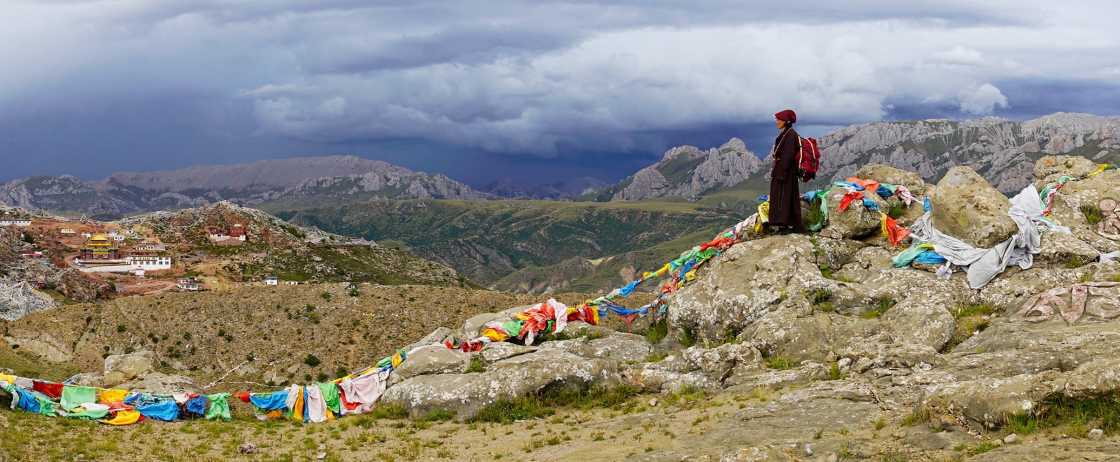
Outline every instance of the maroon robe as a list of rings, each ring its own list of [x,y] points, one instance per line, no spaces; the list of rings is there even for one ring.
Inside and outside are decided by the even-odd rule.
[[[800,197],[798,185],[799,161],[799,136],[793,128],[787,128],[782,130],[775,140],[769,197],[769,224],[773,226],[792,226],[796,232],[804,232],[804,226],[801,218]]]

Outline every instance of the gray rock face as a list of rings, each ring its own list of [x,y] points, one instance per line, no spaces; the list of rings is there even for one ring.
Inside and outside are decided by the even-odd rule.
[[[906,298],[889,309],[883,317],[887,330],[894,337],[906,343],[914,343],[928,346],[936,350],[941,350],[951,338],[956,328],[956,321],[946,308],[951,302],[948,297],[929,297],[924,295]]]
[[[116,355],[111,355],[105,358],[104,363],[104,369],[103,382],[105,387],[112,387],[152,372],[154,367],[154,353],[150,351],[140,351],[135,353]]]
[[[540,345],[541,350],[558,349],[577,354],[584,357],[601,358],[622,362],[637,362],[644,361],[653,348],[643,336],[627,333],[615,333],[607,337],[590,340],[583,338],[561,341],[546,342]]]
[[[769,237],[742,243],[731,248],[705,268],[706,274],[684,288],[672,299],[668,322],[675,327],[694,330],[697,338],[703,341],[719,342],[729,336],[733,337],[773,310],[789,309],[788,305],[800,303],[807,306],[803,293],[813,288],[830,286],[832,282],[824,279],[812,259],[813,246],[806,236],[792,235]]]
[[[1019,122],[990,117],[965,121],[935,120],[872,123],[847,127],[821,137],[822,163],[820,177],[841,180],[852,175],[869,164],[885,164],[899,169],[916,172],[928,183],[936,182],[952,166],[968,165],[990,180],[997,189],[1007,194],[1015,193],[1030,182],[1034,168],[1032,158],[1047,154],[1071,154],[1085,156],[1093,162],[1117,162],[1120,158],[1120,118],[1066,113],[1058,113],[1023,122]]]
[[[200,393],[202,390],[190,379],[186,377],[177,375],[169,375],[157,372],[152,372],[134,380],[114,385],[109,385],[107,380],[105,386],[114,386],[129,390],[146,392],[156,394],[167,394],[187,392],[188,393]]]
[[[914,171],[898,169],[889,165],[875,163],[861,167],[852,175],[858,178],[874,180],[883,183],[905,186],[913,195],[918,196],[925,193],[926,184],[922,177]]]
[[[49,333],[22,329],[12,329],[3,337],[9,346],[31,353],[47,361],[57,363],[71,360],[74,355],[73,348]]]
[[[460,419],[467,419],[475,415],[479,409],[500,399],[510,399],[538,392],[548,386],[560,384],[586,384],[615,381],[620,378],[613,362],[599,359],[585,358],[557,349],[548,349],[512,357],[492,364],[483,373],[423,375],[410,378],[388,388],[380,402],[387,404],[396,404],[404,406],[414,415],[422,415],[432,410],[446,410],[455,412]]]
[[[407,360],[394,370],[391,378],[394,382],[422,375],[448,373],[460,373],[465,371],[469,364],[470,354],[450,349],[441,344],[433,344],[413,350],[408,356]]]
[[[679,197],[693,199],[712,189],[734,186],[764,169],[765,163],[756,155],[747,149],[741,139],[733,138],[718,149],[711,149],[704,151],[692,146],[677,147],[668,150],[660,161],[640,170],[617,186],[610,200],[638,200],[662,197]]]
[[[1006,240],[1017,231],[1016,225],[1007,215],[1010,205],[1009,200],[969,167],[954,167],[948,171],[938,184],[935,192],[931,197],[933,209],[932,219],[935,226],[943,232],[979,248],[988,248]]]

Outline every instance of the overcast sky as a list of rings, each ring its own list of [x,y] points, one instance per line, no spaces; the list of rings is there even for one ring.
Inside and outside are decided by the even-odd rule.
[[[788,106],[798,110],[804,131],[817,134],[837,126],[879,120],[993,115],[1019,119],[1059,111],[1120,114],[1120,2],[987,1],[777,2],[631,0],[611,2],[574,1],[180,0],[4,0],[0,13],[0,151],[0,179],[62,172],[95,179],[117,170],[147,170],[305,155],[350,153],[449,175],[476,184],[507,176],[531,183],[582,174],[615,180],[658,158],[666,147],[686,143],[708,148],[740,135],[755,150],[765,150],[772,139],[772,113]]]

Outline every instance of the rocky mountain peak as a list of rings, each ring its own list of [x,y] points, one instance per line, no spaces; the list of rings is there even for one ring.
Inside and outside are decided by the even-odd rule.
[[[693,146],[681,146],[668,149],[659,162],[644,168],[615,186],[606,190],[611,200],[638,200],[665,197],[679,197],[695,199],[707,192],[721,188],[733,186],[761,170],[764,165],[757,155],[749,150],[741,139],[733,138],[718,148],[702,150]]]

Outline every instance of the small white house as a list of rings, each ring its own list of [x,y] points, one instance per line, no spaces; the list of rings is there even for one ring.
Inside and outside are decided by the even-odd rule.
[[[125,236],[114,232],[108,233],[108,237],[114,241],[121,242],[125,240],[126,238]]]
[[[144,270],[164,270],[171,269],[172,263],[171,257],[167,256],[158,256],[134,255],[128,257],[129,264]]]
[[[92,233],[88,232],[85,232],[81,233],[81,235],[82,237],[88,239],[92,237]]]
[[[31,219],[27,218],[0,218],[0,227],[12,226],[21,227],[27,227],[31,225]]]
[[[72,229],[70,228],[62,228],[58,231],[63,235],[73,235],[77,233]]]
[[[278,278],[275,276],[266,276],[263,281],[265,285],[273,286],[277,286],[279,282]]]
[[[146,272],[147,271],[141,268],[137,268],[139,269],[135,269],[130,273],[136,276],[141,278],[145,277]]]

